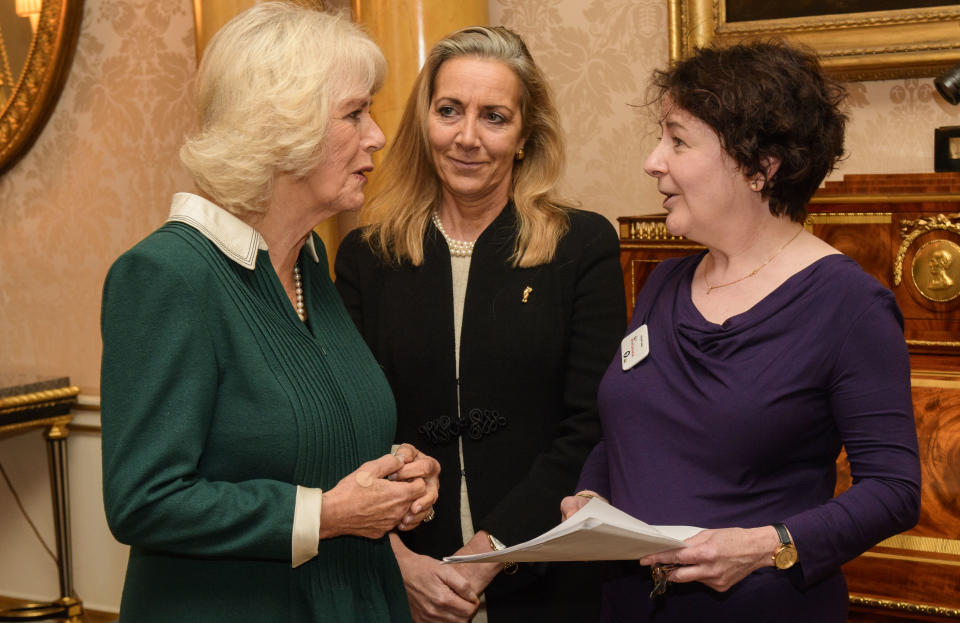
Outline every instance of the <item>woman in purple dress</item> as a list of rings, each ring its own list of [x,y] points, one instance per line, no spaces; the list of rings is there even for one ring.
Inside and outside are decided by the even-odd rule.
[[[919,514],[920,472],[902,317],[892,294],[851,260],[803,228],[807,202],[843,152],[843,88],[824,77],[814,55],[783,43],[753,43],[705,50],[655,76],[662,137],[644,164],[663,196],[668,231],[705,245],[706,251],[690,257],[664,261],[653,272],[638,297],[628,335],[642,350],[624,348],[605,373],[597,398],[605,436],[586,461],[576,495],[562,500],[565,518],[596,495],[651,524],[693,524],[705,528],[683,548],[645,557],[628,573],[604,586],[604,621],[755,621],[846,622],[848,594],[840,566],[885,538],[914,526]],[[835,461],[842,446],[849,456],[854,485],[834,499]],[[649,566],[663,564],[671,585],[657,596]]]

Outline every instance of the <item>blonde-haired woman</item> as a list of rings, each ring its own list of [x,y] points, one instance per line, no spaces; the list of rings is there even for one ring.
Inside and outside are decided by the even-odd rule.
[[[229,22],[211,41],[198,72],[199,129],[180,153],[201,192],[175,194],[168,222],[114,262],[105,283],[103,304],[102,416],[104,497],[108,522],[117,539],[131,545],[120,615],[120,622],[409,621],[404,585],[385,533],[412,529],[432,515],[437,493],[437,462],[406,444],[391,455],[396,409],[388,384],[343,307],[329,278],[323,248],[311,228],[333,213],[360,208],[372,154],[385,140],[369,113],[370,98],[382,82],[386,63],[377,47],[345,18],[271,1],[257,5]]]
[[[557,197],[556,186],[564,168],[564,142],[559,118],[545,80],[520,37],[503,27],[472,27],[450,34],[433,48],[409,98],[398,135],[383,166],[383,187],[362,215],[369,226],[351,233],[341,245],[336,264],[338,290],[390,382],[398,405],[398,438],[416,438],[442,465],[437,519],[413,533],[391,536],[416,621],[469,621],[484,595],[488,621],[594,620],[599,610],[599,581],[594,567],[585,565],[522,565],[519,571],[496,564],[440,566],[441,555],[487,551],[537,535],[557,522],[556,502],[573,491],[582,462],[599,436],[594,395],[604,367],[615,352],[624,324],[625,306],[616,232],[603,216],[573,208]]]

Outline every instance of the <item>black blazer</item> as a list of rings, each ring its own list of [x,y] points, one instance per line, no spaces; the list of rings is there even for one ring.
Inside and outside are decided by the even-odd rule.
[[[533,537],[558,524],[560,499],[574,492],[581,466],[601,435],[595,399],[600,378],[616,352],[625,328],[625,298],[616,231],[604,217],[588,211],[571,210],[569,231],[561,240],[552,263],[529,268],[513,268],[509,261],[515,242],[515,211],[510,203],[475,243],[470,265],[460,343],[461,418],[457,411],[457,374],[455,368],[451,262],[445,240],[431,224],[425,236],[425,261],[421,267],[388,265],[377,258],[355,229],[342,242],[335,264],[337,287],[347,308],[384,371],[394,391],[398,411],[397,442],[410,442],[442,463],[437,519],[401,535],[412,550],[439,558],[460,548],[458,435],[462,436],[470,505],[475,529],[485,529],[510,546]],[[494,583],[512,581],[502,573]]]

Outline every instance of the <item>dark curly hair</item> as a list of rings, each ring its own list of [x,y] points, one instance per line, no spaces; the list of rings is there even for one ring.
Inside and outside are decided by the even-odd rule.
[[[676,105],[708,124],[718,134],[722,147],[737,162],[744,176],[766,175],[765,162],[772,158],[780,159],[779,169],[766,180],[762,192],[775,216],[786,215],[793,221],[802,222],[806,217],[806,206],[815,191],[843,154],[844,132],[847,116],[839,107],[847,94],[842,86],[824,76],[816,55],[807,49],[780,41],[757,41],[724,47],[716,46],[698,48],[692,56],[675,64],[667,71],[655,71],[653,76],[654,104],[667,96]]]

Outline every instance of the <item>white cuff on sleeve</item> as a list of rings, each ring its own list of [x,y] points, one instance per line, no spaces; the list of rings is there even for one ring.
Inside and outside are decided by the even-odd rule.
[[[316,488],[310,488],[297,485],[297,487],[292,537],[292,567],[296,568],[318,555],[319,531],[321,520],[322,496],[323,490]]]

